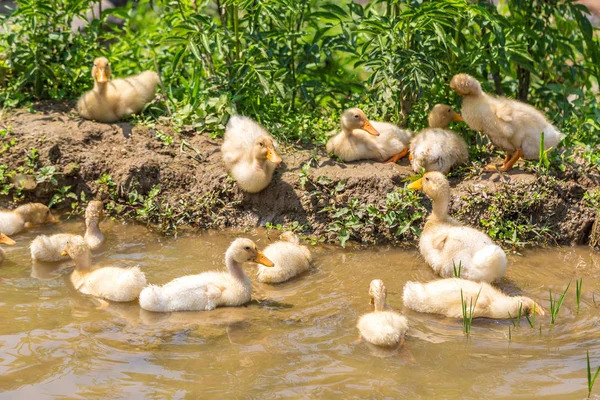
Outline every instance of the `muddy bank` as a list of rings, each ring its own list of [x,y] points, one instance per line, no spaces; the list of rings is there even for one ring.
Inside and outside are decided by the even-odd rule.
[[[13,127],[3,138],[2,163],[8,165],[4,175],[12,172],[39,178],[27,178],[19,200],[48,202],[65,185],[80,199],[100,198],[105,201],[113,216],[147,222],[165,231],[174,231],[179,227],[206,228],[261,226],[267,224],[289,224],[318,240],[335,241],[349,239],[364,243],[406,242],[416,239],[430,204],[428,200],[403,190],[405,179],[412,174],[406,159],[395,165],[366,162],[342,164],[329,159],[323,149],[284,148],[282,168],[278,169],[270,186],[259,194],[245,194],[237,188],[222,166],[219,139],[211,139],[208,134],[184,130],[178,133],[167,126],[146,127],[127,123],[103,124],[83,120],[74,114],[70,104],[37,104],[34,112],[15,110],[2,117],[1,128]],[[600,186],[600,174],[594,170],[583,172],[581,166],[571,165],[559,176],[542,176],[517,170],[505,175],[487,174],[473,176],[473,168],[457,172],[450,180],[453,187],[451,213],[461,220],[489,231],[506,247],[534,244],[588,244],[597,213],[583,199],[585,192]],[[40,175],[41,167],[55,167],[54,182]],[[12,207],[14,192],[12,188],[11,194],[0,196],[1,206]],[[72,199],[66,196],[67,201],[57,204],[64,209]],[[165,135],[172,136],[173,144],[166,144]],[[301,168],[310,160],[310,168]],[[31,155],[33,147],[39,156]]]

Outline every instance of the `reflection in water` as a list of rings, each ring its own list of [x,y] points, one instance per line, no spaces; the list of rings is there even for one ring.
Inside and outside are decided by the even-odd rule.
[[[585,350],[589,350],[593,365],[600,365],[600,255],[582,247],[524,251],[523,256],[511,256],[507,277],[500,285],[507,294],[531,296],[549,310],[549,288],[556,294],[562,292],[571,278],[583,278],[582,300],[578,314],[573,282],[554,327],[548,316],[536,317],[533,330],[524,318],[516,328],[510,321],[474,320],[471,339],[465,339],[461,321],[434,315],[420,314],[402,308],[402,287],[407,280],[427,281],[435,277],[416,252],[387,247],[350,250],[325,247],[313,248],[315,268],[295,280],[277,285],[254,283],[253,301],[242,308],[221,308],[211,312],[152,313],[140,309],[137,303],[107,303],[79,293],[68,282],[72,263],[32,265],[27,246],[37,234],[80,230],[81,220],[36,229],[15,237],[17,245],[7,249],[9,260],[0,267],[0,315],[5,322],[0,328],[0,398],[86,397],[97,398],[271,397],[312,398],[320,397],[461,398],[583,398],[587,392]],[[270,243],[264,232],[215,232],[172,239],[155,236],[142,227],[106,221],[103,226],[108,243],[94,257],[95,264],[129,266],[140,265],[151,283],[162,284],[180,276],[224,268],[224,252],[235,236],[251,237],[261,249]],[[405,346],[394,350],[382,349],[357,341],[356,321],[360,315],[371,310],[365,297],[371,279],[382,278],[388,289],[388,305],[406,314],[410,324]],[[256,268],[248,266],[247,271],[252,278]]]

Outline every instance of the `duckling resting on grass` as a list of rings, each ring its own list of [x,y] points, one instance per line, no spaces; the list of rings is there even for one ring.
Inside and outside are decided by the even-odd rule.
[[[447,278],[424,283],[414,282],[407,282],[404,287],[403,302],[406,307],[418,312],[440,314],[452,318],[463,318],[463,301],[466,302],[468,315],[471,315],[471,305],[473,318],[482,317],[486,318],[503,319],[514,318],[519,315],[526,315],[534,313],[541,315],[545,314],[542,307],[530,298],[521,296],[508,296],[486,282],[474,282],[469,280],[457,278]]]
[[[7,236],[1,233],[0,234],[0,244],[4,244],[10,246],[11,246],[17,243],[16,242]],[[0,265],[6,258],[6,254],[4,250],[0,247]]]
[[[64,257],[61,255],[69,239],[77,235],[69,234],[56,234],[51,236],[41,235],[35,238],[30,245],[31,255],[33,260],[48,262],[55,262],[64,260]],[[102,220],[104,216],[103,211],[103,206],[101,201],[90,201],[86,209],[85,216],[86,231],[84,238],[89,248],[93,251],[99,248],[104,241],[104,237],[99,228],[99,224]]]
[[[75,263],[75,268],[71,274],[70,280],[73,285],[79,292],[112,301],[121,302],[133,301],[137,298],[142,290],[147,284],[145,275],[137,266],[129,268],[121,268],[112,266],[93,268],[90,249],[83,237],[79,236],[74,236],[68,240],[64,250],[64,255],[69,255]]]
[[[281,241],[271,244],[265,248],[264,254],[268,259],[274,263],[274,267],[268,267],[258,264],[257,276],[257,280],[261,282],[272,283],[278,283],[286,281],[299,274],[308,270],[311,262],[311,254],[309,250],[306,246],[301,246],[299,238],[292,231],[287,231],[280,235]]]
[[[486,167],[486,171],[499,171],[504,172],[510,170],[521,157],[535,160],[539,159],[541,134],[544,133],[544,150],[557,146],[563,135],[550,123],[542,113],[532,106],[515,100],[502,97],[493,97],[483,92],[480,83],[472,76],[465,74],[458,74],[453,77],[450,84],[451,89],[463,98],[461,115],[471,129],[485,133],[494,144],[507,152],[503,165],[499,168],[492,164]]]
[[[94,60],[92,71],[94,82],[94,88],[81,96],[77,104],[77,110],[83,118],[107,123],[117,121],[126,116],[140,112],[146,104],[154,98],[159,79],[157,73],[152,71],[145,71],[137,75],[122,79],[110,80],[111,70],[108,60],[102,56]]]
[[[406,333],[408,329],[408,322],[406,318],[390,309],[386,304],[387,291],[382,281],[377,279],[371,282],[369,288],[370,304],[374,306],[374,311],[370,313],[362,315],[359,319],[357,325],[362,338],[371,343],[380,346],[394,346],[403,342]]]
[[[7,235],[13,235],[22,231],[27,226],[35,224],[39,224],[55,222],[55,220],[48,207],[40,203],[28,203],[10,211],[0,211],[0,232],[1,232]]]
[[[227,125],[221,150],[226,169],[236,181],[239,187],[243,190],[250,193],[258,193],[267,187],[271,181],[275,169],[282,161],[277,151],[277,144],[266,129],[250,118],[242,116],[232,116]]]
[[[342,131],[331,138],[326,145],[327,151],[347,162],[365,159],[394,163],[408,154],[410,138],[410,132],[402,129],[390,123],[369,121],[363,111],[357,108],[351,108],[343,112],[341,119]]]
[[[429,128],[421,131],[411,140],[410,149],[410,158],[413,170],[419,173],[423,168],[426,171],[438,171],[447,174],[454,165],[466,162],[469,158],[468,147],[465,141],[456,133],[445,128],[453,121],[462,121],[462,119],[451,107],[441,104],[437,104],[431,111],[429,115]]]
[[[177,278],[162,286],[149,285],[140,293],[140,306],[145,310],[157,312],[188,311],[210,311],[222,306],[240,306],[250,301],[252,292],[252,283],[242,268],[242,263],[253,262],[269,267],[274,265],[256,246],[253,241],[243,238],[238,238],[230,245],[225,255],[225,260],[228,271],[224,272],[210,271],[195,275],[190,275]]]
[[[420,237],[419,244],[420,253],[436,273],[443,277],[453,277],[456,271],[460,271],[460,276],[467,279],[478,281],[492,282],[503,277],[507,266],[507,258],[502,248],[495,244],[487,234],[473,228],[462,225],[448,215],[448,209],[450,197],[450,189],[448,181],[441,172],[428,172],[420,179],[412,183],[407,188],[422,191],[432,200],[432,213],[428,218]]]

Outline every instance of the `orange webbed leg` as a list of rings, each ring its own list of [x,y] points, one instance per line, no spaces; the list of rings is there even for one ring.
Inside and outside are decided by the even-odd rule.
[[[384,163],[395,163],[399,160],[407,155],[409,151],[408,147],[405,148],[405,149],[393,156]]]

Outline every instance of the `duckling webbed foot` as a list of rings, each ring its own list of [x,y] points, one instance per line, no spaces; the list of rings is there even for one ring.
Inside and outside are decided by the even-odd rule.
[[[395,163],[399,160],[407,155],[409,150],[407,146],[405,149],[393,156],[391,158],[384,162],[385,163]]]
[[[503,163],[501,167],[498,168],[496,165],[492,164],[487,165],[484,170],[487,172],[506,172],[512,169],[515,163],[522,157],[523,153],[520,148],[511,155],[507,154]]]

